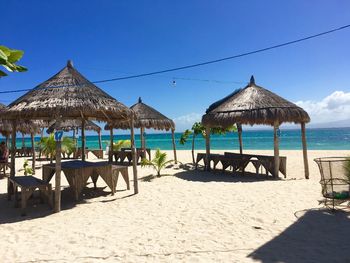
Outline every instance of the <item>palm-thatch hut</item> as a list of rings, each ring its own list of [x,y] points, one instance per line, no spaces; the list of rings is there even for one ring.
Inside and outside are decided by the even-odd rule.
[[[99,88],[89,81],[74,68],[72,62],[68,61],[67,65],[55,75],[46,81],[40,84],[10,104],[5,114],[0,114],[0,118],[5,118],[11,120],[13,129],[12,134],[11,176],[15,175],[15,143],[17,120],[41,119],[48,120],[56,119],[57,131],[63,119],[80,119],[82,123],[82,144],[83,152],[82,159],[85,160],[85,126],[87,120],[96,120],[108,122],[126,121],[130,121],[133,157],[135,160],[134,133],[134,112]],[[60,204],[61,196],[60,188],[61,180],[61,142],[56,142],[56,166],[55,189],[55,212],[60,211],[61,203]],[[137,176],[137,167],[134,161],[133,171],[134,175],[134,192],[138,193]]]
[[[22,148],[25,147],[24,140],[24,135],[29,134],[30,134],[31,138],[31,142],[32,160],[32,166],[33,172],[35,175],[35,162],[36,158],[35,153],[35,145],[34,138],[35,134],[36,134],[40,133],[41,129],[46,124],[42,121],[37,121],[39,120],[33,121],[25,120],[18,122],[17,129],[17,131],[21,133],[22,135]],[[9,138],[12,133],[12,125],[10,121],[9,120],[1,119],[0,122],[0,132],[6,139],[6,146],[8,146],[8,144]],[[4,113],[7,109],[6,105],[0,104],[0,111]]]
[[[68,119],[61,122],[59,127],[58,129],[66,132],[73,131],[73,138],[74,140],[76,136],[76,132],[82,127],[82,121],[79,119]],[[101,131],[101,127],[91,121],[87,121],[85,125],[85,130],[92,130],[98,132],[99,146],[100,151],[102,148]],[[56,127],[56,121],[52,121],[49,125],[49,128],[47,129],[47,133],[51,133],[55,131]]]
[[[174,134],[175,132],[175,123],[170,119],[152,107],[142,102],[141,96],[137,103],[129,108],[134,111],[136,115],[135,128],[140,128],[141,142],[141,148],[146,149],[145,142],[145,138],[144,134],[146,129],[164,130],[168,131],[171,130],[172,134],[172,140],[174,155],[174,159],[177,164],[176,147]],[[130,124],[127,122],[113,122],[115,123],[110,123],[105,126],[105,129],[113,132],[113,128],[120,129],[130,129]]]
[[[270,125],[274,127],[274,141],[275,171],[274,176],[278,176],[279,158],[279,145],[278,130],[280,125],[287,122],[301,124],[305,177],[308,178],[309,176],[305,130],[305,123],[309,122],[310,118],[307,112],[295,104],[290,102],[268,90],[261,87],[255,84],[254,76],[252,76],[249,83],[245,88],[237,90],[231,94],[213,104],[207,109],[206,113],[202,118],[203,125],[208,129],[211,127],[227,127],[233,124],[237,124],[239,133],[240,151],[241,155],[243,150],[242,137],[241,135],[242,131],[241,124],[253,125],[258,124]],[[207,136],[207,157],[210,153],[209,136]]]

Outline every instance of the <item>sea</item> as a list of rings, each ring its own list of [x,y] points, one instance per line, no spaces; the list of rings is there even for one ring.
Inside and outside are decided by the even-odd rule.
[[[307,129],[307,147],[311,150],[350,150],[350,127],[346,128],[323,128]],[[273,149],[273,129],[269,130],[244,130],[242,134],[243,140],[243,149],[268,150]],[[298,150],[302,148],[301,135],[300,129],[281,129],[279,134],[280,138],[280,149],[285,150]],[[171,133],[163,132],[165,133],[146,133],[145,135],[147,148],[155,149],[168,150],[172,150],[172,144]],[[211,135],[211,149],[228,150],[239,149],[238,137],[238,133],[229,133],[225,135]],[[182,146],[179,142],[182,133],[175,133],[176,146],[178,150],[187,150],[191,149],[192,141],[190,137],[187,142]],[[98,136],[91,135],[86,137],[86,144],[89,149],[98,149]],[[205,150],[205,139],[201,136],[197,136],[195,142],[195,150]],[[114,141],[131,139],[129,135],[114,135]],[[102,142],[104,150],[108,145],[109,141],[109,135],[102,135]],[[22,138],[17,136],[16,147],[22,147]],[[140,148],[140,137],[137,133],[135,137],[136,146]],[[25,138],[24,141],[27,147],[31,146],[30,138]],[[78,140],[78,145],[81,145],[81,136]],[[40,137],[36,137],[34,141],[39,141]],[[71,136],[67,132],[66,136]]]

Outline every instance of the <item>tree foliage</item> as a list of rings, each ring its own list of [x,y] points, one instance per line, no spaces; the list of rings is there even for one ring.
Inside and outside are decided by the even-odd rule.
[[[38,144],[42,150],[42,153],[46,156],[50,158],[51,163],[56,154],[56,143],[53,132],[47,137],[43,137]],[[63,154],[67,154],[68,156],[71,154],[76,151],[76,146],[74,140],[68,137],[64,137],[62,140],[61,148]]]
[[[5,46],[0,46],[0,65],[4,67],[7,71],[12,72],[23,72],[28,70],[24,67],[17,64],[16,64],[22,57],[24,53],[24,51],[20,50],[11,49]],[[0,77],[3,77],[8,75],[4,71],[0,70]]]
[[[195,144],[195,138],[198,136],[206,137],[206,131],[204,126],[199,122],[195,122],[192,127],[191,130],[188,129],[181,135],[180,140],[180,144],[184,145],[192,134],[192,160],[194,164],[195,162],[194,152]],[[229,132],[236,132],[237,130],[236,126],[234,125],[233,125],[226,128],[216,127],[211,128],[210,131],[211,134],[216,134],[223,135]]]
[[[155,156],[150,162],[148,159],[144,158],[142,159],[141,164],[142,167],[146,166],[150,166],[154,168],[157,172],[157,177],[160,177],[161,175],[161,170],[168,164],[174,161],[172,160],[167,160],[167,155],[165,152],[161,153],[159,148],[158,150],[157,148]]]

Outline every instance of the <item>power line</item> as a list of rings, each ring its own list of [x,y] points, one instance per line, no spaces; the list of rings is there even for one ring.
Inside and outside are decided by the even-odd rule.
[[[146,73],[138,74],[122,77],[108,79],[93,81],[93,84],[110,82],[136,78],[149,76],[159,74],[176,71],[197,67],[229,60],[247,56],[263,52],[282,47],[294,44],[308,40],[339,31],[349,28],[350,24],[348,24],[337,28],[319,33],[295,40],[263,48],[256,50],[235,55],[223,58],[213,60],[184,66],[173,68],[162,70]],[[0,94],[11,93],[29,91],[33,89],[22,89],[24,90],[0,91]],[[51,87],[44,87],[47,88],[53,88]]]

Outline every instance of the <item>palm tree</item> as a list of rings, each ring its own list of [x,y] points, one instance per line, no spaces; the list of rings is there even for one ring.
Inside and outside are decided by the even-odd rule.
[[[47,137],[43,137],[38,144],[42,150],[42,153],[50,158],[50,163],[52,163],[53,159],[56,154],[56,143],[53,132]],[[74,152],[76,148],[74,140],[68,137],[64,137],[62,140],[62,153],[69,155]]]
[[[118,151],[122,149],[123,148],[130,148],[131,146],[131,141],[129,140],[118,140],[117,142],[113,143],[113,151]]]
[[[205,131],[205,127],[199,122],[195,122],[192,127],[191,130],[187,129],[181,136],[180,140],[180,144],[184,145],[186,143],[189,136],[192,135],[192,157],[193,165],[195,162],[194,150],[195,148],[195,138],[200,135],[204,137],[206,136]],[[232,125],[232,126],[225,128],[218,127],[214,127],[210,129],[211,134],[218,134],[223,135],[227,133],[228,132],[234,132],[237,130],[236,126]]]
[[[148,166],[150,166],[154,168],[157,172],[157,177],[160,177],[161,175],[161,170],[168,164],[174,161],[172,160],[165,160],[167,159],[167,155],[164,151],[164,153],[160,152],[160,149],[157,149],[156,152],[155,157],[150,161],[145,158],[142,159],[141,163],[141,167]]]

